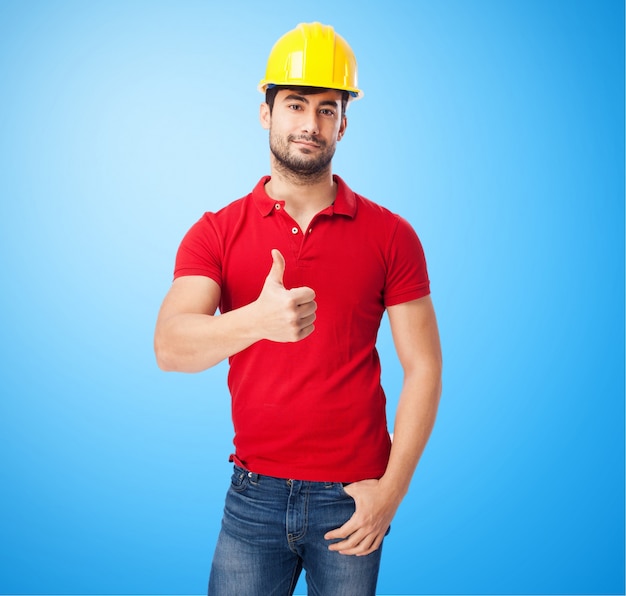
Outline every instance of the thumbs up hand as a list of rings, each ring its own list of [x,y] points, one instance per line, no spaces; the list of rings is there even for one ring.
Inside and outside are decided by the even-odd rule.
[[[283,280],[285,268],[285,260],[280,251],[273,249],[271,253],[273,261],[272,265],[256,304],[260,319],[260,323],[264,338],[270,340],[278,342],[295,342],[303,339],[312,333],[314,329],[315,313],[317,306],[315,300],[315,293],[311,288],[305,287],[293,288],[288,290],[284,287]]]

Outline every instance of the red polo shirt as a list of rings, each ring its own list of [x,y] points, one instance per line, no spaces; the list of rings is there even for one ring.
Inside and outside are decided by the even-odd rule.
[[[334,204],[318,214],[305,231],[284,211],[284,202],[271,199],[263,189],[270,177],[263,177],[251,193],[215,213],[206,213],[189,231],[181,243],[177,256],[174,276],[201,275],[210,277],[221,286],[220,312],[227,312],[256,300],[272,265],[271,249],[278,248],[287,262],[283,281],[286,288],[308,286],[316,292],[317,309],[314,333],[298,343],[281,343],[263,340],[230,358],[228,383],[231,394],[235,452],[233,460],[256,473],[302,480],[348,482],[380,477],[385,471],[390,449],[385,410],[385,395],[380,383],[380,362],[375,346],[378,329],[385,307],[417,299],[430,293],[424,253],[417,235],[405,220],[352,191],[337,175],[338,190]]]

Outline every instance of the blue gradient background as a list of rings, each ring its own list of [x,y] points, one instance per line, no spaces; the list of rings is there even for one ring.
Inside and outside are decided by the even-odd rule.
[[[170,284],[175,251],[186,229],[201,215],[247,193],[268,167],[266,134],[258,124],[258,83],[272,42],[300,21],[332,23],[357,52],[365,98],[349,108],[350,125],[336,155],[335,168],[355,190],[408,217],[420,235],[427,253],[445,357],[444,391],[437,427],[387,541],[379,585],[380,594],[624,594],[624,5],[616,1],[463,0],[318,3],[98,1],[0,2],[0,246],[2,261],[0,372],[0,594],[203,594],[230,471],[231,428],[224,365],[198,375],[165,374],[156,369],[151,338],[158,307]],[[402,380],[386,326],[379,337],[391,417]]]

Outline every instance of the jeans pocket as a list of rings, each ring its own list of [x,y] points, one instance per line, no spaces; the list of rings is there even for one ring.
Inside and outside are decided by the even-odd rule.
[[[352,497],[346,492],[345,487],[349,485],[351,483],[337,483],[337,487],[340,495],[344,498],[348,499],[352,499]]]
[[[231,488],[237,492],[241,492],[245,490],[248,485],[249,480],[249,476],[247,471],[237,466],[234,466],[233,473],[231,479]]]

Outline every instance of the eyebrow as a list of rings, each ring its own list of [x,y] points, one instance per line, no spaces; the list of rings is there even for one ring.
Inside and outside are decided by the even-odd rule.
[[[310,103],[306,96],[293,93],[291,93],[284,98],[283,101],[294,101],[292,100],[302,101],[303,103],[310,104]],[[320,102],[319,106],[331,106],[335,108],[339,108],[339,101],[336,101],[327,99]]]

